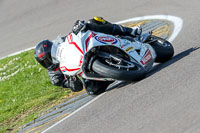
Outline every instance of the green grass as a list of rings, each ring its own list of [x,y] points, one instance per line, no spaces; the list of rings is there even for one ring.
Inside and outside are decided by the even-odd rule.
[[[38,114],[43,110],[50,107],[51,105],[57,101],[64,99],[64,95],[65,96],[72,92],[68,89],[63,89],[59,87],[54,86],[50,83],[48,75],[46,70],[39,65],[34,58],[34,54],[33,49],[22,53],[18,55],[10,57],[0,60],[0,132],[13,132],[17,131],[19,127],[28,122],[36,118]]]

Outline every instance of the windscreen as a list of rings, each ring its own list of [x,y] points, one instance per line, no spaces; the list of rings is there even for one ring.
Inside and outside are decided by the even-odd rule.
[[[60,45],[63,41],[60,35],[56,38],[57,39],[53,41],[53,45],[51,50],[51,54],[52,60],[54,64],[58,64],[59,63],[59,59],[58,61],[56,54],[57,56],[57,52]]]

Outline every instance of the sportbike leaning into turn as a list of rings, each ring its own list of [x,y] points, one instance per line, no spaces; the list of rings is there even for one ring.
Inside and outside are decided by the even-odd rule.
[[[73,91],[81,91],[84,87],[89,95],[97,95],[105,91],[109,84],[116,80],[131,81],[137,81],[143,79],[153,66],[155,62],[163,63],[171,59],[174,54],[174,50],[172,44],[166,40],[151,34],[151,32],[142,34],[142,27],[137,26],[130,28],[108,22],[101,17],[95,17],[86,22],[78,20],[73,27],[71,33],[64,37],[58,36],[56,40],[53,41],[45,40],[38,44],[35,49],[35,58],[41,65],[47,69],[52,84],[64,87],[69,88]],[[79,74],[80,78],[77,78]]]

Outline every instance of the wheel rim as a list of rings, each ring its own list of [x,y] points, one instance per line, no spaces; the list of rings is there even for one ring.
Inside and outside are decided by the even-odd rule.
[[[123,58],[116,56],[110,55],[110,57],[106,59],[105,58],[105,63],[107,63],[109,65],[119,69],[127,70],[127,71],[131,69],[136,69],[136,65],[132,62],[125,60]]]

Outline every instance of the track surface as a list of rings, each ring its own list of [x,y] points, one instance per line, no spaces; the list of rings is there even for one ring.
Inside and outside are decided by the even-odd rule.
[[[119,133],[124,132],[151,133],[195,133],[200,132],[200,85],[199,81],[200,77],[200,49],[195,49],[200,47],[200,37],[199,39],[200,29],[199,25],[200,19],[200,2],[197,0],[170,0],[166,1],[160,0],[151,0],[137,1],[121,0],[105,1],[107,0],[91,1],[87,0],[83,1],[62,0],[58,1],[54,0],[45,1],[37,0],[32,1],[26,0],[0,0],[0,43],[1,41],[0,57],[5,56],[11,53],[31,47],[41,40],[46,38],[53,39],[60,33],[64,35],[69,32],[75,20],[80,19],[87,19],[97,15],[102,16],[112,22],[140,16],[162,14],[167,14],[181,17],[184,21],[182,30],[173,42],[175,50],[175,57],[170,61],[162,65],[156,67],[149,77],[135,84],[130,84],[121,88],[112,90],[107,93],[94,102],[70,117],[56,127],[47,132],[92,133],[110,132]]]

